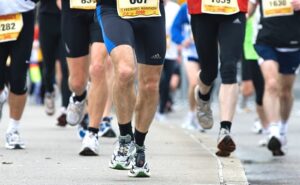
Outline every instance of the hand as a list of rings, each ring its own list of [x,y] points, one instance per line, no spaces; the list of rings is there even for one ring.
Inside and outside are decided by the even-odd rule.
[[[56,4],[60,11],[62,8],[62,4],[61,0],[56,0]]]
[[[292,3],[292,7],[293,7],[295,11],[299,11],[300,9],[300,0],[292,0],[291,5]]]

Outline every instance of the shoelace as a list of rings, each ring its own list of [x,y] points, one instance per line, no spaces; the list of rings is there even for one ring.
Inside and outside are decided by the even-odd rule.
[[[119,146],[118,154],[122,156],[126,156],[129,150],[130,143],[120,143],[120,148]]]

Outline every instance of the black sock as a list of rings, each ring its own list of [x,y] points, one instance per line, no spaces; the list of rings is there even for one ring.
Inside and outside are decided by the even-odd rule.
[[[86,97],[87,95],[87,91],[85,90],[82,95],[78,96],[75,95],[73,98],[74,101],[78,101],[79,102],[83,101]]]
[[[220,125],[221,123],[221,128],[222,128],[226,129],[230,131],[231,129],[231,125],[233,124],[229,121],[221,121]]]
[[[205,95],[200,92],[200,91],[199,89],[198,94],[199,98],[203,100],[204,101],[209,101],[210,99],[211,93],[213,89],[213,85],[212,85],[208,93],[206,94]]]
[[[146,138],[147,132],[145,133],[143,133],[139,131],[136,129],[135,130],[135,134],[134,132],[135,139],[135,143],[139,146],[144,146],[145,136]]]
[[[99,131],[99,128],[88,127],[88,131],[94,133],[92,134],[96,134],[97,135]]]
[[[124,124],[120,124],[119,122],[119,126],[120,134],[121,136],[125,136],[129,134],[130,135],[132,140],[134,139],[134,135],[133,134],[131,122]]]

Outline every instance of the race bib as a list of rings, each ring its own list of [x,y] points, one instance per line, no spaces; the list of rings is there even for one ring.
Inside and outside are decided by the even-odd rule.
[[[294,13],[291,3],[291,0],[262,0],[263,9],[263,13],[264,17],[269,17],[282,16],[293,15]]]
[[[123,18],[125,19],[136,18],[153,17],[157,17],[161,16],[160,8],[160,4],[159,0],[117,0],[117,5],[118,15]]]
[[[22,14],[10,14],[12,15],[8,15],[0,16],[0,43],[3,42],[13,41],[17,40],[18,37],[22,29],[23,25],[23,21]]]
[[[215,14],[229,15],[237,13],[240,11],[238,3],[238,0],[202,0],[201,9],[202,9],[202,13]]]
[[[91,10],[95,10],[96,8],[96,6],[97,0],[70,0],[70,8],[72,9],[76,9]]]

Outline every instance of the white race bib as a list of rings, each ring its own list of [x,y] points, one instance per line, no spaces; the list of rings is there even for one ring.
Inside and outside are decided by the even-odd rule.
[[[202,9],[202,13],[215,14],[229,15],[237,13],[240,11],[238,3],[238,0],[202,0],[201,9]]]
[[[70,8],[73,9],[77,9],[90,10],[94,10],[96,9],[96,5],[97,1],[95,0],[70,0]]]
[[[262,4],[263,14],[264,17],[269,17],[282,16],[293,15],[294,13],[291,3],[291,0],[262,0]]]
[[[22,29],[23,25],[23,21],[22,14],[19,13],[17,14],[6,15],[0,16],[0,43],[2,42],[13,41],[17,40],[18,37]]]
[[[134,18],[153,17],[157,17],[161,16],[160,7],[160,0],[117,0],[117,5],[118,15],[123,18],[126,19]]]

